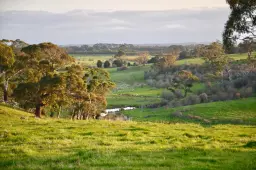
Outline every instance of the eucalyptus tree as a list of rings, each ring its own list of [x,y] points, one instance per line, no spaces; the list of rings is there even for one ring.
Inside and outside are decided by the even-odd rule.
[[[83,68],[78,65],[73,65],[67,68],[66,79],[67,94],[69,95],[72,102],[71,105],[73,108],[72,119],[76,118],[79,119],[83,119],[94,118],[101,113],[105,109],[107,104],[106,97],[106,93],[116,85],[110,81],[110,79],[108,72],[102,69],[98,68]]]
[[[231,11],[227,23],[226,21],[225,29],[223,35],[223,43],[226,48],[229,48],[233,46],[236,42],[238,40],[246,41],[247,43],[248,59],[250,60],[251,59],[252,51],[252,44],[255,43],[256,37],[256,1],[254,0],[226,0],[230,7]]]
[[[228,61],[228,59],[223,48],[222,44],[221,44],[218,42],[214,42],[209,45],[200,48],[200,54],[206,62],[210,64],[211,68],[216,73],[221,73],[223,70]]]
[[[199,78],[191,73],[192,72],[185,70],[181,70],[183,71],[178,72],[175,76],[170,87],[168,87],[168,91],[169,90],[173,92],[175,92],[175,89],[180,89],[184,90],[184,97],[186,97],[189,91],[190,93],[191,91],[192,86],[193,88],[193,83],[200,80],[199,79]]]
[[[13,95],[18,102],[25,108],[35,108],[35,113],[36,117],[41,117],[41,107],[46,106],[50,106],[56,104],[56,102],[62,103],[60,99],[64,99],[65,95],[65,85],[66,87],[65,79],[63,75],[57,72],[58,69],[70,63],[75,60],[67,54],[65,50],[51,43],[43,43],[35,45],[30,45],[26,47],[21,50],[24,54],[23,59],[30,62],[24,71],[22,75],[22,80],[15,90]]]
[[[15,61],[14,54],[12,48],[7,45],[0,43],[0,73],[2,85],[3,92],[3,96],[5,103],[8,99],[8,88],[9,86],[8,81],[8,77],[12,69],[10,68],[12,68]]]
[[[21,106],[27,109],[31,108],[35,108],[35,116],[39,118],[41,117],[41,109],[43,106],[50,105],[54,104],[57,100],[65,96],[65,82],[63,76],[56,74],[49,74],[45,76],[44,76],[37,82],[32,82],[22,83],[18,84],[17,88],[14,89],[14,96],[16,100],[20,105]]]

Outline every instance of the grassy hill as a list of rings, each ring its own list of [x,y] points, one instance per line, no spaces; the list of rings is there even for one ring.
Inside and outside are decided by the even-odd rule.
[[[157,122],[161,121],[166,122],[193,122],[211,124],[218,124],[222,123],[229,124],[229,123],[234,124],[241,124],[256,125],[256,106],[255,104],[256,98],[250,98],[246,99],[236,100],[221,102],[216,102],[194,105],[186,106],[174,108],[168,108],[146,109],[138,109],[130,111],[125,111],[125,114],[131,116],[133,120],[140,121],[153,121]]]
[[[255,160],[256,158],[256,130],[255,126],[238,125],[219,125],[208,127],[204,127],[197,124],[170,124],[143,122],[78,121],[51,119],[46,118],[42,119],[35,119],[31,114],[0,105],[0,132],[1,136],[0,141],[0,169],[178,169],[231,169],[235,170],[246,169],[250,170],[256,168]]]

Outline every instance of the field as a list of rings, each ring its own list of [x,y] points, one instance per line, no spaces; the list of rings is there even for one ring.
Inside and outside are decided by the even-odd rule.
[[[0,104],[0,169],[31,169],[35,170],[56,169],[144,169],[203,170],[227,169],[238,170],[242,169],[247,170],[256,169],[256,112],[255,97],[244,99],[221,102],[216,102],[173,108],[164,107],[155,109],[144,108],[145,105],[160,102],[163,89],[149,87],[144,80],[144,72],[150,69],[151,65],[130,67],[124,71],[119,71],[115,68],[108,68],[111,78],[118,86],[107,96],[109,108],[128,106],[134,106],[138,109],[121,112],[131,117],[133,121],[106,121],[102,120],[72,121],[68,119],[57,119],[49,118],[35,119],[32,114]],[[106,60],[112,56],[76,56],[83,64],[96,65],[97,59]],[[202,59],[196,59],[177,60],[177,64],[197,64],[204,63]],[[206,87],[202,84],[197,83],[192,87],[193,92]],[[237,60],[247,58],[243,55],[230,55]]]
[[[79,121],[46,119],[36,119],[30,114],[3,106],[0,106],[1,135],[0,156],[0,169],[178,169],[238,169],[251,170],[256,168],[255,160],[256,158],[256,130],[255,126],[241,125],[218,125],[206,127],[197,124],[187,123],[168,124],[143,122]]]
[[[174,122],[172,123],[181,122],[190,122],[206,124],[239,124],[256,125],[256,106],[255,104],[256,98],[249,98],[247,99],[236,100],[221,102],[215,102],[203,104],[194,105],[182,107],[172,108],[143,109],[139,109],[131,111],[126,111],[125,114],[131,116],[133,120],[140,121],[168,122]],[[173,113],[177,113],[180,112],[183,114],[180,116],[174,116]]]
[[[93,66],[96,66],[98,60],[102,60],[100,61],[105,62],[106,60],[113,59],[113,56],[115,55],[103,55],[105,54],[99,55],[100,54],[95,55],[91,55],[77,54],[69,54],[75,58],[77,63],[82,64]],[[137,56],[125,56],[121,58],[124,60],[129,61],[133,61]]]

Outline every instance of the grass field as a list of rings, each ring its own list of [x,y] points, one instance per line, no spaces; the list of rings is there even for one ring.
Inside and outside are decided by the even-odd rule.
[[[105,61],[113,58],[113,55],[104,54],[100,55],[98,54],[94,55],[78,54],[69,54],[72,56],[76,59],[76,62],[80,64],[84,64],[92,66],[96,66],[97,61],[100,60],[103,62],[105,62]],[[200,64],[204,63],[204,60],[200,58],[191,58],[193,59],[188,59],[178,60],[177,63],[178,65],[187,64]],[[235,60],[245,59],[247,58],[247,54],[246,53],[242,54],[232,54],[227,56]],[[133,62],[134,60],[137,56],[123,56],[122,59],[124,60]],[[256,53],[253,53],[253,57],[254,55],[255,57]]]
[[[92,55],[78,54],[69,54],[75,58],[77,63],[82,64],[93,66],[96,66],[98,60],[100,60],[104,63],[106,60],[113,59],[113,56],[115,55],[109,55],[105,54],[99,55],[100,54],[96,55]],[[131,61],[132,63],[137,56],[125,56],[121,58],[123,59],[121,60]]]
[[[227,124],[231,123],[232,124],[241,124],[256,125],[256,106],[255,104],[256,98],[250,98],[246,99],[235,100],[222,102],[216,102],[201,104],[182,107],[172,108],[142,109],[138,109],[130,111],[125,111],[125,114],[131,116],[133,120],[138,121],[144,121],[167,122],[188,122],[214,124],[220,124],[222,123]],[[179,117],[176,117],[171,114],[176,112],[182,112],[183,116]],[[193,119],[188,117],[188,115],[199,116],[200,118]]]
[[[36,119],[32,114],[10,108],[4,105],[0,105],[0,169],[31,169],[35,170],[42,169],[114,169],[144,169],[203,170],[227,169],[238,170],[249,170],[256,169],[256,97],[238,100],[210,103],[174,108],[166,108],[148,109],[143,107],[130,111],[125,111],[124,114],[131,116],[133,121],[104,121],[100,120],[78,121],[73,121],[66,119],[52,119],[48,118]],[[107,69],[110,73],[111,79],[117,84],[117,88],[108,95],[108,107],[129,106],[134,106],[138,107],[161,101],[160,96],[163,90],[149,87],[145,84],[144,71],[150,69],[150,65],[133,67],[123,71],[118,71],[114,68]],[[201,59],[177,60],[177,64],[203,63]],[[92,64],[97,62],[99,56],[89,61],[90,57],[77,61]],[[203,84],[194,84],[193,91],[205,88]],[[231,56],[238,60],[247,56]],[[178,112],[178,117],[173,115]]]
[[[251,170],[256,168],[255,160],[256,158],[256,127],[244,125],[217,125],[209,127],[205,127],[197,124],[170,124],[143,122],[79,121],[48,119],[36,119],[30,114],[12,109],[4,106],[0,106],[0,132],[1,136],[0,141],[0,169],[60,169],[149,169],[172,169],[176,170],[185,169],[216,169]]]

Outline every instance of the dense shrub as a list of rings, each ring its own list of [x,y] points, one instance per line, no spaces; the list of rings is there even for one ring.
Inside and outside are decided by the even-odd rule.
[[[98,68],[102,68],[102,64],[103,64],[101,60],[98,60],[97,62],[97,66]]]
[[[230,93],[224,92],[218,92],[217,95],[218,95],[218,99],[219,101],[223,101],[232,99],[230,95],[228,94]]]
[[[253,88],[252,87],[249,87],[245,88],[241,88],[239,91],[240,94],[242,98],[244,98],[251,97],[253,94]]]
[[[177,107],[179,107],[183,105],[182,102],[177,100],[178,101],[173,101],[169,102],[168,106],[172,108]]]
[[[175,98],[174,94],[170,91],[168,90],[164,90],[161,95],[161,99],[162,98],[166,100],[170,101],[174,99],[175,99]]]
[[[178,99],[183,98],[183,94],[182,94],[181,90],[176,90],[175,89],[174,94],[176,97],[176,98],[180,98]]]
[[[109,68],[111,64],[110,63],[108,60],[104,62],[104,68]]]
[[[200,97],[196,95],[190,95],[190,96],[186,98],[188,104],[187,105],[199,104],[201,101]]]
[[[148,59],[148,63],[155,63],[159,62],[160,58],[159,56],[154,56],[156,57],[152,57],[149,61]]]
[[[154,87],[155,87],[156,83],[157,82],[153,79],[149,79],[146,81],[149,86]]]
[[[118,66],[116,67],[120,67],[124,65],[123,64],[122,60],[114,60],[112,64]]]
[[[234,87],[237,88],[241,88],[246,86],[246,84],[247,86],[249,82],[247,78],[246,77],[242,77],[244,78],[241,78],[234,80]]]
[[[208,102],[208,95],[205,93],[200,94],[199,96],[201,103],[205,103]]]
[[[157,80],[156,87],[159,88],[165,88],[169,87],[169,81],[159,80],[158,82]]]

